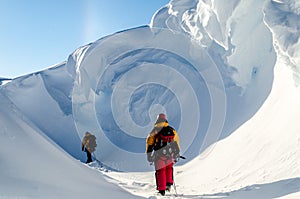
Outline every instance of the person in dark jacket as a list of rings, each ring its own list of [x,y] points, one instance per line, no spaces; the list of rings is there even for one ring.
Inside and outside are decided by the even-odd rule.
[[[87,155],[87,159],[86,163],[89,163],[93,161],[92,159],[92,155],[90,155],[94,152],[97,145],[96,142],[96,137],[89,132],[86,132],[84,137],[82,141],[82,151],[85,151]]]
[[[148,136],[146,140],[146,147],[147,159],[150,163],[154,162],[156,172],[155,174],[157,189],[161,195],[165,195],[165,190],[170,191],[172,185],[174,181],[173,176],[173,168],[174,162],[176,162],[179,157],[180,148],[179,145],[179,138],[177,133],[173,127],[169,126],[165,113],[159,114],[155,123],[154,127]]]

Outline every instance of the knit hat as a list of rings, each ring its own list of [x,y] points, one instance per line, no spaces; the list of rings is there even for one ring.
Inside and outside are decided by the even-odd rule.
[[[164,113],[161,113],[157,116],[157,120],[167,120],[167,118],[165,114]]]

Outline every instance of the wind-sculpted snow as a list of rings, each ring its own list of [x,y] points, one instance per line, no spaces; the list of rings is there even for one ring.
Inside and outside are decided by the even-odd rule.
[[[265,20],[270,28],[274,34],[274,38],[277,42],[275,43],[279,52],[279,54],[285,58],[288,65],[290,65],[294,73],[294,77],[296,85],[300,85],[300,53],[298,49],[300,48],[300,31],[299,33],[300,27],[300,2],[296,0],[278,1],[273,0],[267,2],[264,10],[265,16]]]
[[[179,1],[174,0],[155,14],[150,27],[141,27],[120,32],[103,38],[95,42],[79,48],[61,66],[13,80],[11,84],[2,86],[7,96],[47,135],[76,158],[84,160],[84,154],[77,149],[85,131],[91,131],[97,135],[98,147],[96,156],[113,168],[138,170],[147,166],[145,159],[145,139],[152,127],[157,113],[162,112],[167,113],[170,124],[176,128],[181,138],[182,153],[190,160],[216,141],[227,136],[254,115],[264,102],[271,90],[273,78],[273,69],[276,57],[273,47],[271,33],[263,21],[263,3],[253,3],[253,1],[228,1],[224,7],[224,1],[197,1],[193,0]],[[116,160],[114,153],[122,154],[123,159]],[[36,99],[42,99],[47,105],[36,103]],[[139,162],[139,166],[133,167],[130,162]],[[73,117],[77,126],[78,136],[74,126]],[[26,94],[31,90],[35,92],[31,95]],[[73,87],[76,74],[75,88]]]
[[[272,73],[276,57],[273,47],[272,36],[270,31],[264,23],[263,16],[263,11],[264,1],[259,1],[251,0],[245,1],[235,0],[227,1],[217,0],[218,1],[189,0],[185,1],[175,0],[156,13],[151,22],[151,27],[166,28],[189,35],[199,42],[199,44],[209,51],[208,52],[215,62],[225,79],[225,83],[226,87],[238,86],[243,94],[248,93],[248,98],[252,98],[256,101],[256,96],[252,94],[254,89],[261,89],[260,93],[265,93],[261,100],[264,101],[269,92],[273,77],[269,75]],[[261,88],[252,85],[261,83],[262,78],[269,86]]]
[[[79,67],[73,94],[73,112],[80,138],[86,130],[95,133],[99,142],[96,155],[105,165],[120,170],[144,170],[149,167],[145,160],[145,139],[153,127],[157,114],[161,112],[167,113],[169,123],[177,129],[180,135],[182,153],[194,156],[202,150],[219,139],[225,119],[226,109],[226,95],[222,77],[217,67],[205,50],[189,37],[163,29],[150,28],[146,26],[117,33],[99,40],[90,47]]]
[[[71,58],[70,57],[67,63],[64,62],[46,70],[14,79],[10,82],[0,87],[0,91],[4,93],[21,111],[25,116],[29,118],[31,122],[37,126],[41,131],[74,157],[77,159],[85,160],[84,154],[77,148],[81,143],[80,137],[78,135],[74,123],[72,112],[72,98],[71,98],[75,76],[75,69]]]
[[[223,78],[227,96],[227,107],[226,120],[222,138],[230,134],[242,124],[254,115],[264,102],[270,93],[273,81],[273,71],[276,60],[276,54],[273,45],[272,34],[269,28],[264,21],[264,1],[246,0],[248,1],[232,0],[228,1],[218,0],[213,1],[209,0],[173,0],[153,16],[150,27],[165,28],[188,35],[195,39],[207,52],[218,68]]]
[[[75,159],[70,156],[40,131],[41,130],[30,121],[0,90],[0,99],[1,103],[0,110],[0,143],[1,147],[0,154],[1,163],[0,176],[0,199],[17,198],[27,198],[36,199],[41,198],[46,199],[61,198],[91,198],[98,196],[105,198],[139,198],[119,188],[119,186],[108,183],[104,176],[100,174],[96,170],[90,169]],[[70,136],[66,136],[69,141],[71,140]]]
[[[273,78],[273,69],[276,57],[272,42],[272,36],[270,31],[263,21],[263,2],[257,3],[253,1],[231,1],[224,6],[224,1],[178,1],[174,0],[157,12],[153,18],[150,27],[142,27],[117,33],[101,39],[90,46],[78,65],[77,78],[73,94],[73,112],[80,138],[88,130],[96,133],[100,142],[97,157],[111,167],[118,162],[115,168],[123,170],[132,169],[131,161],[135,163],[134,169],[140,169],[146,167],[145,154],[145,138],[153,126],[155,115],[161,112],[167,112],[170,124],[177,129],[181,138],[182,152],[191,159],[196,156],[210,145],[218,140],[227,136],[255,114],[268,96],[272,86]],[[118,161],[114,157],[113,153],[121,153],[124,159]],[[139,166],[136,162],[143,163]]]
[[[108,180],[135,194],[150,198],[155,188],[154,175],[148,172],[134,173],[125,171],[135,171],[154,170],[147,162],[145,152],[145,140],[155,121],[158,113],[163,112],[167,114],[169,122],[178,132],[181,139],[181,152],[189,162],[179,161],[186,164],[174,168],[178,187],[178,193],[184,193],[183,197],[271,198],[284,197],[299,197],[299,167],[300,147],[299,128],[300,93],[291,77],[291,72],[285,65],[293,69],[295,80],[299,85],[299,23],[300,3],[296,0],[243,1],[239,0],[172,0],[168,5],[157,12],[152,20],[151,25],[123,31],[103,38],[95,42],[79,48],[69,56],[67,61],[48,69],[11,80],[0,79],[1,119],[0,142],[4,150],[0,151],[1,167],[0,198],[21,198],[35,196],[34,198],[75,198],[85,194],[116,198],[132,198],[132,195],[125,195],[106,183],[97,173],[70,157],[65,151],[81,161],[86,161],[85,153],[81,151],[81,139],[87,130],[96,135],[98,145],[94,156],[110,169],[126,172],[108,172]],[[276,78],[273,84],[273,72]],[[95,161],[91,166],[98,165]]]

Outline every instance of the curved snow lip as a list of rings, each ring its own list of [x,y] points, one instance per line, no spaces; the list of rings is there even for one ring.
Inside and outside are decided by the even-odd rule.
[[[151,169],[145,159],[145,139],[153,127],[157,114],[161,112],[167,113],[169,123],[176,128],[180,135],[183,154],[192,150],[196,155],[205,148],[219,139],[224,125],[226,110],[226,94],[223,79],[218,69],[206,51],[191,38],[179,33],[165,29],[151,28],[147,26],[143,26],[114,34],[101,39],[90,46],[78,68],[72,97],[73,105],[73,114],[79,136],[83,137],[84,131],[89,131],[97,135],[98,147],[96,153],[97,158],[106,165],[117,170],[128,171],[138,171]]]
[[[8,78],[4,78],[0,77],[0,86],[3,85],[4,85],[12,80],[13,79]]]

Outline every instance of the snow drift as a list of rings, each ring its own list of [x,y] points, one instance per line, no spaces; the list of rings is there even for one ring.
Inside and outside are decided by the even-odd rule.
[[[1,178],[0,183],[0,198],[77,198],[101,196],[107,197],[118,198],[123,197],[134,198],[134,196],[127,193],[115,185],[108,184],[106,180],[95,170],[88,169],[62,150],[61,148],[50,140],[18,110],[19,109],[0,92],[0,97],[1,103],[0,110],[0,142],[2,149],[0,153],[1,166],[0,173]]]

